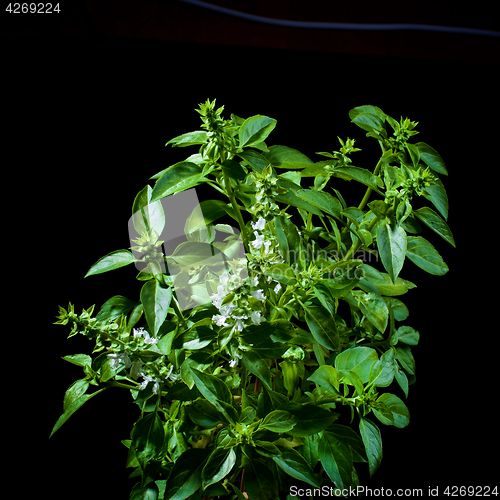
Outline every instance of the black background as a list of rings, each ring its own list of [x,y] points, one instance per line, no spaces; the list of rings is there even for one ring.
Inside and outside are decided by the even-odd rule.
[[[403,429],[381,426],[385,458],[372,480],[360,465],[362,483],[372,488],[422,488],[426,497],[428,487],[495,485],[498,439],[496,408],[497,320],[495,240],[498,226],[495,206],[498,181],[496,65],[472,62],[375,56],[110,37],[23,35],[4,36],[4,92],[7,155],[4,170],[5,227],[3,248],[9,314],[4,314],[5,370],[3,401],[9,439],[15,425],[21,439],[12,452],[14,470],[27,497],[45,495],[55,498],[127,498],[133,483],[125,468],[126,450],[119,440],[126,439],[138,414],[127,391],[111,390],[89,401],[48,441],[50,430],[62,411],[63,394],[71,382],[81,377],[80,369],[61,360],[64,355],[91,351],[92,345],[82,337],[66,340],[67,328],[53,325],[58,305],[75,304],[77,312],[119,294],[138,301],[140,286],[131,267],[83,279],[91,264],[110,251],[129,247],[127,224],[134,196],[147,184],[150,176],[191,154],[191,150],[164,148],[171,137],[200,128],[196,105],[210,98],[225,106],[225,116],[263,114],[279,120],[267,143],[293,146],[316,160],[315,152],[338,149],[337,136],[356,138],[363,151],[352,156],[356,165],[373,169],[379,146],[348,120],[349,109],[364,104],[376,105],[398,120],[402,116],[419,122],[417,138],[438,150],[448,166],[449,177],[443,179],[450,201],[449,225],[455,235],[456,250],[432,233],[424,234],[441,253],[450,270],[444,277],[430,276],[408,262],[400,275],[419,286],[402,298],[411,311],[407,323],[421,332],[421,342],[414,350],[418,380],[409,390],[410,425]],[[340,180],[338,187],[356,205],[363,192]]]

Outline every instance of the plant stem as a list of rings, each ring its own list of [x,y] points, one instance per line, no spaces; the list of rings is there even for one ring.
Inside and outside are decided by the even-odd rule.
[[[189,330],[185,319],[181,311],[178,303],[176,298],[172,295],[172,299],[173,307],[174,309],[176,314],[180,320],[185,330]]]
[[[225,193],[229,199],[234,210],[238,223],[240,227],[240,232],[243,242],[246,251],[248,251],[248,239],[246,226],[241,213],[240,208],[238,204],[235,199],[233,191],[231,187],[230,180],[224,172],[224,185]]]
[[[139,386],[136,386],[136,387],[126,384],[124,384],[120,382],[115,381],[111,383],[112,388],[113,387],[118,387],[127,389],[137,391],[139,390]]]
[[[373,190],[371,187],[368,187],[363,198],[358,207],[358,209],[362,210],[365,206]],[[377,164],[373,173],[374,176],[378,175],[382,162],[382,158],[380,158]]]

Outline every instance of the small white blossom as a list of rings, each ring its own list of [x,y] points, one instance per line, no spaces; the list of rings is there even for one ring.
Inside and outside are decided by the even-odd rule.
[[[131,367],[132,363],[130,358],[128,354],[126,353],[117,353],[119,354],[111,353],[113,354],[108,354],[107,357],[111,359],[110,364],[111,368],[117,368],[121,362],[122,363],[123,363],[128,370]]]
[[[149,332],[148,332],[143,328],[141,326],[141,328],[133,330],[134,337],[141,336],[143,336],[145,344],[156,344],[158,341],[158,339],[151,337],[150,336]]]
[[[260,324],[262,320],[261,316],[261,312],[257,311],[255,311],[251,313],[250,318],[253,324],[256,325],[260,325]]]
[[[159,381],[158,379],[154,379],[150,376],[146,374],[143,374],[143,381],[139,387],[139,390],[143,390],[146,389],[146,388],[149,383],[154,381],[154,386],[153,384],[152,392],[157,395],[159,388]]]
[[[267,299],[266,298],[263,292],[263,289],[258,289],[260,290],[253,291],[251,292],[251,296],[263,302]]]
[[[223,299],[228,293],[225,289],[223,285],[219,285],[217,288],[217,293],[210,296],[210,298],[212,301],[213,305],[219,309],[221,307]]]
[[[271,241],[264,241],[265,249],[265,254],[267,255],[269,253],[269,249],[271,244]]]
[[[274,292],[277,293],[281,290],[281,284],[278,282],[274,289]]]
[[[254,234],[256,238],[255,240],[251,241],[252,246],[257,250],[265,243],[263,235],[261,235],[256,231],[254,231]]]
[[[219,282],[225,287],[227,286],[229,278],[230,278],[229,273],[227,270],[223,270],[225,271],[219,276]]]
[[[243,330],[244,326],[242,319],[248,319],[248,317],[244,315],[242,316],[234,316],[232,317],[237,320],[236,321],[235,327],[236,331],[240,332]]]
[[[231,315],[232,311],[236,305],[235,303],[231,302],[220,307],[220,309],[219,309],[222,315],[228,317]]]
[[[212,321],[215,321],[218,327],[219,326],[229,326],[226,322],[227,318],[228,320],[227,316],[221,315],[213,315],[212,317]]]
[[[234,358],[234,359],[230,361],[229,365],[232,369],[233,368],[238,364],[238,358]]]
[[[145,390],[149,382],[153,381],[153,378],[150,376],[146,374],[143,374],[143,381],[139,387],[139,390]]]
[[[251,223],[253,229],[256,230],[263,230],[266,222],[264,218],[261,217],[256,223]]]

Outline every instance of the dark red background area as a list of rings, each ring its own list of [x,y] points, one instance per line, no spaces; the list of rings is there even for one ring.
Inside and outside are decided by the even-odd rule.
[[[494,420],[496,330],[495,309],[495,210],[498,161],[497,148],[497,103],[498,38],[418,32],[328,32],[275,27],[235,19],[176,2],[81,1],[65,6],[57,26],[37,28],[36,21],[22,33],[12,23],[2,31],[3,65],[4,141],[10,152],[5,165],[6,221],[19,244],[5,256],[18,332],[9,355],[9,408],[27,444],[16,447],[16,471],[27,470],[43,479],[22,482],[28,492],[53,498],[126,498],[135,480],[127,480],[125,440],[138,414],[127,391],[111,390],[87,402],[49,442],[50,431],[61,412],[64,393],[71,382],[82,376],[80,369],[61,360],[61,356],[92,350],[92,344],[82,337],[66,340],[67,328],[52,325],[59,305],[74,303],[78,312],[95,303],[97,310],[108,298],[119,294],[138,301],[140,286],[131,267],[83,279],[93,262],[111,251],[129,247],[127,224],[134,198],[154,174],[195,151],[164,146],[169,139],[200,127],[196,106],[210,97],[225,107],[225,116],[264,114],[279,120],[267,143],[293,146],[318,161],[315,152],[339,149],[337,136],[355,138],[362,151],[353,155],[353,164],[372,169],[378,158],[378,144],[348,120],[349,109],[371,103],[397,119],[403,116],[419,122],[416,140],[425,141],[441,153],[450,175],[442,178],[451,203],[448,222],[457,243],[456,250],[430,231],[423,233],[441,253],[450,270],[446,276],[429,276],[408,262],[400,275],[418,285],[401,298],[411,310],[407,323],[421,332],[421,343],[414,349],[418,379],[409,392],[410,425],[405,430],[381,426],[385,458],[372,480],[360,465],[361,480],[373,488],[423,488],[450,485],[495,485],[493,450],[499,445]],[[484,2],[467,8],[443,2],[353,2],[332,6],[334,2],[233,2],[217,0],[217,4],[267,17],[334,22],[405,22],[500,30],[498,22]],[[365,190],[339,180],[336,187],[356,206]]]

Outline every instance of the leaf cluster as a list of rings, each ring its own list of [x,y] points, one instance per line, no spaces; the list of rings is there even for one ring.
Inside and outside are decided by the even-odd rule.
[[[128,389],[141,414],[124,443],[128,451],[127,465],[138,480],[131,492],[130,500],[181,500],[200,496],[260,499],[273,499],[297,480],[318,488],[333,483],[339,491],[359,484],[356,467],[367,467],[371,477],[383,459],[380,424],[404,428],[410,421],[409,409],[396,392],[407,398],[417,375],[412,348],[419,343],[419,332],[405,323],[410,313],[400,297],[416,286],[400,276],[407,260],[428,273],[442,276],[449,270],[438,251],[422,234],[434,233],[455,247],[448,223],[448,199],[440,176],[448,175],[444,161],[429,144],[412,141],[418,124],[402,117],[399,123],[375,106],[361,106],[349,111],[350,120],[379,143],[382,155],[373,169],[352,165],[351,155],[360,151],[353,139],[340,140],[340,151],[318,153],[328,160],[313,161],[295,148],[265,144],[277,121],[266,116],[222,118],[223,108],[209,101],[200,105],[201,129],[172,138],[166,145],[198,148],[198,152],[152,176],[154,186],[145,186],[133,200],[132,223],[139,236],[129,250],[117,250],[96,261],[85,277],[136,264],[141,289],[134,301],[120,295],[110,298],[92,318],[94,306],[77,315],[72,304],[60,311],[57,323],[71,327],[70,337],[79,333],[96,342],[93,355],[79,354],[62,358],[83,368],[84,377],[67,388],[62,415],[53,428],[51,436],[91,397],[111,387]],[[200,185],[211,186],[227,199],[203,201],[185,220],[185,239],[168,256],[162,249],[166,216],[161,200]],[[340,190],[343,182],[355,182],[361,189],[359,206],[347,206]],[[412,204],[418,196],[432,205],[414,209]],[[367,263],[367,256],[381,261],[378,269]]]

